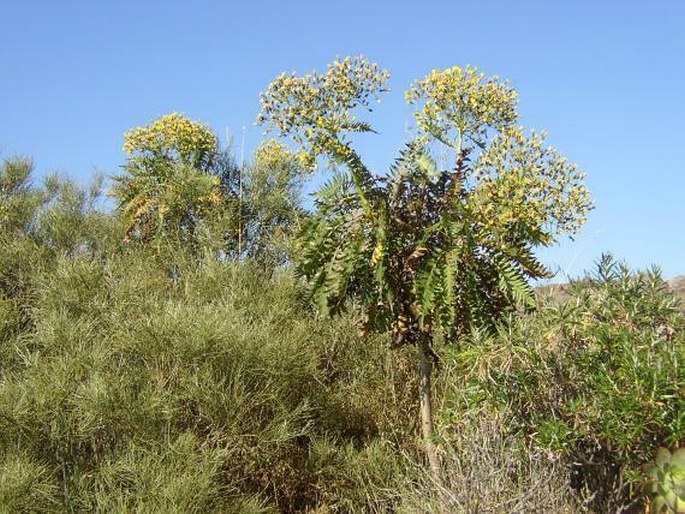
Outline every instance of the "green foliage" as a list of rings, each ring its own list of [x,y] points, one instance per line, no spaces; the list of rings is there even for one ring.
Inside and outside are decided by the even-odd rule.
[[[26,233],[30,231],[35,212],[44,200],[41,192],[32,187],[31,178],[33,167],[32,160],[25,158],[4,159],[0,167],[0,228],[4,234],[12,236]]]
[[[241,209],[241,222],[245,248],[243,253],[269,266],[283,264],[292,260],[292,243],[306,214],[302,207],[301,194],[303,183],[308,174],[300,158],[289,150],[285,145],[274,140],[268,140],[258,147],[254,156],[254,162],[243,169]]]
[[[264,92],[262,121],[298,142],[299,153],[273,141],[260,145],[253,162],[240,170],[207,127],[174,114],[125,135],[129,160],[113,188],[121,208],[110,214],[101,206],[101,181],[85,187],[55,175],[35,184],[30,159],[9,159],[0,164],[0,510],[14,512],[384,512],[617,511],[635,497],[640,467],[660,445],[678,448],[685,432],[685,320],[680,306],[655,269],[637,275],[605,256],[596,273],[571,285],[560,298],[536,299],[528,279],[548,276],[533,252],[580,228],[591,205],[581,173],[538,135],[517,127],[516,93],[507,83],[468,67],[433,72],[407,92],[422,133],[402,150],[386,177],[374,175],[353,148],[347,134],[373,130],[355,114],[386,88],[388,73],[361,57],[334,62],[324,74],[282,75]],[[437,382],[438,430],[428,438],[443,458],[444,482],[420,469],[416,447],[415,397],[431,390],[426,356],[441,365]],[[659,450],[655,461],[645,469],[655,509],[678,511],[682,495],[682,451]],[[335,172],[316,194],[315,211],[306,214],[300,204],[301,186],[319,157],[329,160]],[[448,170],[439,168],[429,149],[432,139],[446,144],[454,159]],[[412,343],[421,344],[422,376],[416,376]],[[341,314],[332,318],[312,312],[310,295],[322,312]],[[360,324],[384,334],[356,333]],[[143,244],[123,244],[124,233]]]
[[[349,294],[359,296],[368,307],[369,325],[378,330],[393,330],[395,345],[413,342],[419,331],[437,328],[450,335],[491,323],[498,312],[510,303],[531,303],[532,292],[525,280],[525,276],[541,276],[544,271],[527,249],[522,249],[520,258],[512,247],[507,254],[489,240],[479,241],[474,225],[465,222],[470,208],[460,196],[449,196],[444,192],[455,189],[454,176],[429,172],[435,169],[434,161],[418,146],[414,145],[405,150],[387,179],[380,180],[367,192],[370,198],[379,199],[372,221],[365,214],[361,198],[355,194],[352,181],[338,176],[318,195],[318,209],[304,230],[300,270],[312,279],[314,299],[323,310],[339,311]],[[490,302],[483,302],[481,296],[487,296]]]
[[[332,512],[362,511],[369,500],[362,492],[371,475],[391,491],[398,447],[409,446],[410,434],[396,428],[406,409],[396,410],[391,398],[401,405],[411,404],[411,380],[398,370],[393,381],[381,344],[355,345],[353,320],[319,321],[311,316],[298,281],[288,272],[266,272],[250,261],[237,264],[189,256],[180,251],[164,256],[114,240],[105,253],[55,251],[60,240],[42,236],[42,206],[28,225],[36,235],[19,237],[15,246],[0,247],[0,262],[7,281],[0,297],[0,462],[0,511],[57,511],[300,512],[327,504]],[[88,210],[50,219],[61,225],[49,227],[61,234],[82,225]],[[62,211],[69,205],[69,196],[58,196],[45,209]],[[75,248],[83,248],[92,234],[75,230]],[[102,234],[117,233],[116,217],[107,218],[113,227]],[[11,257],[21,274],[5,267]],[[397,442],[380,444],[381,433]]]
[[[161,254],[161,243],[172,241],[191,249],[196,255],[202,251],[228,251],[238,231],[238,205],[226,179],[234,167],[232,161],[219,151],[218,138],[205,126],[176,113],[154,120],[149,126],[132,129],[126,133],[124,148],[129,155],[123,174],[113,178],[114,185],[110,194],[116,198],[126,229],[126,240],[135,240],[145,245],[155,242]]]
[[[453,399],[468,409],[481,405],[510,409],[518,427],[539,445],[557,451],[574,463],[574,479],[577,486],[598,492],[595,498],[597,505],[611,501],[620,502],[630,494],[630,484],[639,478],[638,467],[649,458],[658,446],[679,444],[685,431],[685,371],[682,363],[685,356],[685,320],[678,302],[656,270],[635,274],[605,255],[595,272],[565,290],[563,299],[548,299],[538,311],[522,317],[509,317],[495,335],[475,334],[454,356],[457,369],[455,376],[466,377],[461,388],[470,394],[458,393]],[[600,510],[611,508],[607,503]]]
[[[31,513],[60,512],[59,490],[57,477],[49,466],[36,461],[21,453],[12,453],[2,452],[0,456],[0,509],[4,512],[22,512]]]
[[[606,259],[597,273],[567,289],[564,301],[546,300],[537,311],[511,318],[490,333],[479,329],[487,320],[473,325],[459,348],[437,347],[442,367],[436,390],[441,414],[437,434],[447,466],[444,485],[437,489],[416,464],[414,409],[418,385],[411,347],[385,353],[389,339],[367,337],[361,346],[355,328],[371,312],[380,317],[398,302],[362,310],[348,302],[347,313],[333,319],[319,318],[309,309],[305,288],[287,267],[265,270],[260,261],[217,259],[179,244],[159,246],[162,251],[121,243],[121,219],[100,209],[97,182],[90,188],[56,176],[34,185],[29,161],[8,161],[0,175],[7,210],[0,238],[0,510],[34,512],[92,511],[265,512],[412,512],[425,507],[454,511],[492,506],[571,512],[578,503],[569,485],[595,493],[589,504],[601,512],[626,503],[630,491],[618,484],[639,479],[638,469],[660,444],[676,446],[683,432],[683,320],[679,305],[655,272],[636,275]],[[450,319],[443,306],[468,314],[483,308],[450,295],[451,285],[471,281],[508,305],[527,300],[530,289],[509,262],[479,249],[459,266],[452,265],[462,254],[440,250],[440,240],[465,249],[475,237],[437,207],[442,219],[432,219],[419,201],[438,203],[442,173],[420,143],[407,147],[387,178],[368,181],[367,211],[350,172],[336,174],[317,194],[319,209],[304,226],[331,246],[337,268],[356,263],[358,271],[329,273],[323,283],[333,291],[365,291],[357,280],[378,284],[380,268],[389,284],[397,270],[414,270],[417,280],[399,279],[390,293],[413,295],[432,310],[397,313],[394,343],[409,343],[413,327],[440,325],[447,336]],[[259,186],[275,195],[258,205],[262,212],[277,212],[293,204],[276,201],[284,191],[295,191],[301,167],[297,158],[278,145],[258,162],[265,170]],[[434,227],[424,242],[406,227],[414,223]],[[388,217],[368,233],[368,211]],[[480,284],[470,273],[490,271],[489,279]],[[393,248],[406,252],[406,261],[394,260]],[[523,252],[517,262],[535,267]],[[342,292],[340,302],[323,306],[342,309]],[[295,251],[314,251],[319,243]]]
[[[101,257],[116,246],[117,224],[99,207],[100,181],[96,179],[89,187],[83,187],[71,180],[54,175],[48,176],[40,186],[33,184],[32,163],[26,159],[6,160],[0,170],[0,182],[3,196],[1,209],[7,208],[0,224],[0,309],[5,315],[0,322],[3,331],[13,333],[30,323],[29,314],[29,304],[32,287],[40,270],[51,266],[56,256],[61,254]]]
[[[119,211],[126,229],[125,241],[134,240],[146,246],[152,243],[160,257],[173,247],[190,249],[197,256],[205,254],[255,259],[270,268],[290,260],[292,233],[299,227],[299,221],[305,214],[300,205],[300,193],[306,173],[306,165],[300,156],[293,154],[283,145],[274,141],[264,143],[257,148],[253,164],[238,167],[227,150],[220,152],[217,137],[206,127],[174,113],[154,121],[149,126],[133,129],[125,134],[125,148],[129,156],[122,175],[115,177],[111,195],[117,199]]]
[[[651,498],[651,512],[656,514],[663,513],[671,513],[678,514],[685,513],[685,449],[678,449],[672,452],[665,448],[659,448],[653,461],[644,466],[643,471],[647,478],[644,487],[645,491]]]
[[[518,306],[530,306],[535,302],[527,279],[548,276],[546,268],[533,257],[536,247],[552,244],[560,233],[577,231],[592,205],[579,173],[552,149],[542,150],[542,139],[534,135],[527,141],[522,130],[512,128],[517,118],[515,92],[496,78],[486,79],[473,68],[436,71],[407,92],[407,101],[424,105],[417,117],[423,135],[406,146],[387,177],[377,177],[368,169],[345,136],[349,133],[373,131],[368,123],[355,120],[353,109],[368,105],[369,96],[382,91],[389,74],[362,58],[334,62],[324,76],[316,73],[302,77],[280,75],[262,96],[262,112],[257,120],[293,139],[313,163],[321,156],[350,175],[348,179],[337,177],[323,188],[315,211],[301,234],[297,263],[299,273],[309,281],[312,297],[323,313],[340,312],[350,299],[359,302],[365,310],[367,328],[380,332],[392,332],[392,345],[416,344],[420,349],[420,409],[425,449],[434,480],[440,481],[441,470],[433,435],[431,374],[435,353],[432,348],[436,333],[449,343],[474,330],[493,327],[499,317]],[[431,136],[456,151],[454,169],[439,170],[427,148]]]
[[[57,254],[64,253],[71,255],[85,254],[101,256],[115,245],[112,221],[101,205],[103,195],[102,188],[102,178],[98,176],[85,188],[71,179],[51,175],[46,178],[44,187],[45,201],[36,219],[38,229],[36,236],[42,245],[50,249]]]
[[[125,166],[126,174],[114,178],[114,186],[111,193],[117,200],[126,228],[126,240],[134,239],[144,244],[170,239],[192,248],[197,248],[203,238],[208,241],[207,233],[218,228],[214,235],[219,239],[223,233],[230,231],[235,217],[231,211],[231,205],[221,189],[219,178],[182,163],[154,162],[143,162],[132,160]]]
[[[103,210],[99,209],[102,181],[100,177],[96,177],[88,186],[84,187],[70,179],[54,175],[47,176],[40,187],[33,184],[33,166],[30,160],[22,158],[5,160],[0,168],[0,236],[9,240],[30,240],[42,245],[57,253],[95,252],[107,238],[103,231],[109,222]]]

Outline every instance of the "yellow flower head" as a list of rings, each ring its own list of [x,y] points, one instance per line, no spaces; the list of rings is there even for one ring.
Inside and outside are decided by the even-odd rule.
[[[489,128],[499,132],[515,124],[518,116],[516,106],[518,93],[497,76],[489,77],[474,67],[468,66],[464,68],[456,66],[443,70],[434,70],[425,79],[415,82],[405,94],[408,104],[423,104],[415,113],[418,125],[422,130],[448,145],[453,145],[454,134],[455,130],[459,138],[465,136],[480,143]]]
[[[179,113],[175,112],[157,119],[143,127],[137,127],[126,132],[124,136],[124,151],[130,156],[148,156],[163,157],[188,163],[198,163],[214,156],[218,151],[218,139],[208,127],[199,122],[190,120]]]

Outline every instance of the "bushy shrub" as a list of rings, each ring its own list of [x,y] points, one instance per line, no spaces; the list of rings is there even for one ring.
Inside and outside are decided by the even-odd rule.
[[[31,298],[32,325],[24,330],[3,327],[0,391],[0,446],[25,461],[40,463],[25,481],[48,479],[46,498],[60,509],[116,511],[175,511],[182,512],[241,511],[243,503],[290,512],[327,504],[331,512],[362,511],[369,497],[360,493],[366,482],[390,483],[395,477],[396,448],[410,445],[411,436],[396,431],[394,443],[383,443],[380,435],[393,433],[393,391],[405,405],[411,404],[400,371],[392,381],[383,340],[357,345],[354,319],[318,320],[310,313],[298,282],[289,271],[267,274],[247,263],[176,261],[176,279],[154,255],[133,248],[103,262],[92,257],[63,255],[33,278]],[[12,300],[3,299],[2,309],[12,313]]]
[[[685,321],[677,300],[667,287],[657,269],[635,274],[606,255],[599,264],[597,272],[574,283],[564,292],[565,298],[548,299],[538,311],[525,316],[513,317],[494,334],[477,334],[454,355],[456,368],[466,377],[461,391],[453,393],[450,410],[455,417],[461,409],[487,404],[511,411],[516,423],[515,429],[527,435],[537,446],[554,450],[568,459],[575,487],[595,492],[593,505],[600,510],[615,508],[631,497],[631,486],[639,477],[638,466],[649,459],[657,447],[682,442],[685,425]]]
[[[388,354],[385,340],[370,338],[358,344],[356,311],[335,320],[317,319],[299,280],[287,268],[267,269],[262,261],[232,260],[167,240],[153,248],[123,243],[124,229],[120,217],[98,210],[98,184],[87,190],[68,180],[49,177],[43,185],[33,185],[29,160],[6,161],[0,171],[0,190],[3,200],[0,222],[0,487],[0,510],[27,511],[303,512],[314,509],[330,512],[357,512],[390,502],[397,477],[398,448],[413,448],[412,426],[397,420],[413,406],[413,383],[405,354]]]

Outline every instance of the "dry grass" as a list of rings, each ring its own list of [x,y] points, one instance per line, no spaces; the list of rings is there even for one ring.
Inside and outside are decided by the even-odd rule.
[[[443,453],[443,484],[438,484],[423,473],[420,478],[407,487],[400,511],[408,514],[418,512],[446,514],[451,513],[476,513],[481,514],[537,512],[546,512],[564,514],[588,512],[582,501],[572,489],[566,465],[554,454],[535,450],[526,446],[523,440],[510,434],[506,414],[493,412],[471,413],[443,435],[446,439],[441,446]]]

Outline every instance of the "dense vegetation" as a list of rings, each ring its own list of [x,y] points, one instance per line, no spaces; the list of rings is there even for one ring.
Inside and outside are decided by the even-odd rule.
[[[107,209],[100,179],[87,187],[53,175],[37,183],[29,159],[6,159],[0,167],[0,510],[10,512],[606,512],[642,508],[647,493],[661,494],[659,506],[678,505],[679,486],[663,452],[648,476],[668,477],[667,491],[653,480],[645,489],[641,469],[661,446],[678,447],[685,435],[685,319],[681,304],[655,269],[635,274],[605,255],[594,271],[560,291],[534,293],[527,279],[548,275],[533,250],[579,228],[590,205],[580,173],[537,135],[526,136],[516,123],[515,93],[507,84],[468,68],[435,72],[409,89],[409,101],[420,104],[417,118],[424,134],[404,149],[387,177],[372,176],[343,133],[370,131],[351,111],[385,88],[388,74],[360,58],[334,63],[324,75],[280,76],[265,94],[263,120],[296,139],[297,151],[276,140],[263,143],[249,164],[239,168],[208,127],[174,113],[125,134],[127,160],[110,189],[118,208]],[[301,187],[323,156],[336,170],[334,178],[323,187],[312,210],[304,209]],[[431,156],[431,137],[453,147],[455,169],[439,170]]]

